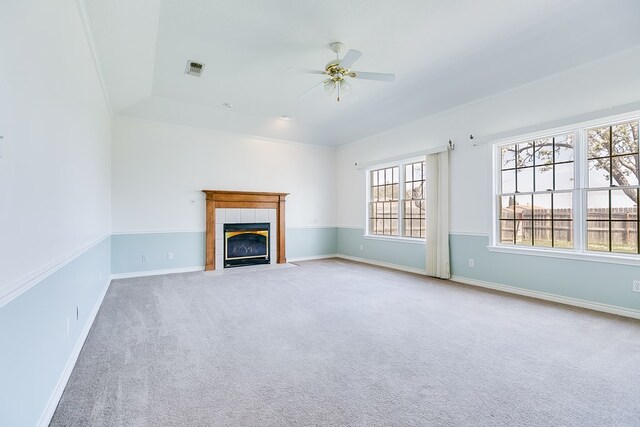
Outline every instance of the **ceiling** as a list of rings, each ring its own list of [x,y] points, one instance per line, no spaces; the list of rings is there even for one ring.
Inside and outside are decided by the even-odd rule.
[[[538,0],[534,1],[478,0],[375,0],[245,0],[230,2],[203,0],[138,0],[122,1],[82,0],[81,4],[113,114],[275,139],[336,147],[423,117],[540,79],[640,44],[640,2],[636,0]],[[351,93],[339,102],[327,96],[321,88],[302,98],[297,96],[321,80],[321,76],[290,72],[291,67],[322,69],[335,55],[327,45],[335,40],[364,53],[353,69],[396,74],[394,83],[353,80]],[[187,60],[196,60],[206,64],[201,78],[184,74]],[[291,116],[292,120],[281,120],[280,115]]]

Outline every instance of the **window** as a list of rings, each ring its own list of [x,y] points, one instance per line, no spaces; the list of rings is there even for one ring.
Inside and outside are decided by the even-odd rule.
[[[371,183],[370,222],[369,233],[373,234],[393,236],[398,235],[399,179],[399,168],[398,166],[371,171]]]
[[[405,165],[404,194],[403,225],[403,236],[408,237],[425,237],[425,207],[424,192],[425,176],[424,172],[425,164],[424,160]]]
[[[541,138],[497,145],[496,153],[497,163],[496,178],[497,186],[496,241],[499,245],[517,247],[528,246],[623,254],[640,254],[638,205],[639,191],[638,170],[639,151],[638,134],[638,119],[580,128]]]
[[[368,234],[372,235],[417,238],[425,238],[425,206],[424,195],[425,173],[425,161],[408,161],[369,171],[369,181]]]
[[[573,226],[572,191],[574,187],[574,134],[564,134],[546,138],[501,146],[501,193],[499,198],[500,242],[504,244],[573,248]]]
[[[586,134],[588,153],[587,159],[588,169],[587,214],[587,250],[597,251],[638,254],[638,187],[638,121],[631,121],[613,125],[587,129]]]

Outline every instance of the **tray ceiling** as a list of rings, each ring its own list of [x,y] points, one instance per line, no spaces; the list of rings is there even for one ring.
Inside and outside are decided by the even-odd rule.
[[[506,0],[465,0],[341,1],[245,0],[234,2],[195,0],[136,0],[125,2],[106,2],[102,0],[81,0],[92,44],[114,114],[296,142],[336,146],[346,144],[387,129],[570,69],[640,44],[640,2],[633,0],[591,1],[565,0],[510,1]],[[356,68],[396,74],[393,84],[354,80],[351,93],[338,103],[321,90],[299,100],[298,95],[319,81],[322,76],[291,73],[289,67],[320,68],[334,56],[327,44],[337,40],[364,53]],[[201,78],[184,74],[187,60],[196,60],[206,64]],[[281,115],[291,116],[292,120],[280,120]]]

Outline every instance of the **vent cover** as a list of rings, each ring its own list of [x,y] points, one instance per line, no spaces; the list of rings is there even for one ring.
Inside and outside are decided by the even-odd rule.
[[[199,77],[203,74],[202,73],[204,67],[204,64],[196,62],[196,61],[189,60],[186,65],[185,74],[187,74],[193,76]]]

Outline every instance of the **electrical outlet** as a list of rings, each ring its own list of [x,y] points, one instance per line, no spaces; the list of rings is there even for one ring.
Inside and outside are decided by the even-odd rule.
[[[141,260],[143,262],[148,262],[148,256],[146,255],[142,255]]]
[[[174,253],[172,252],[168,252],[167,254],[167,258],[168,260],[172,260],[174,257]]]
[[[360,250],[363,251],[364,247],[363,249],[363,245],[360,245]]]
[[[635,293],[636,292],[640,293],[640,280],[634,280],[633,282],[632,289]]]
[[[475,260],[473,258],[469,258],[468,263],[468,264],[470,268],[474,268],[475,266]]]

